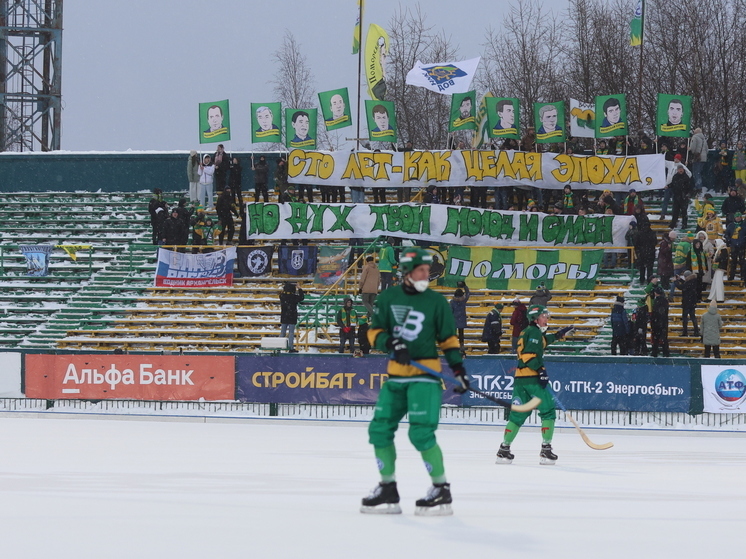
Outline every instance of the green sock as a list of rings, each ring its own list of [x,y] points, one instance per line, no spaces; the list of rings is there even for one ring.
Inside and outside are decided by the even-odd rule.
[[[516,437],[518,432],[520,428],[517,424],[512,421],[509,421],[506,426],[504,433],[504,444],[510,446],[510,445]]]
[[[434,446],[427,450],[421,451],[421,455],[425,464],[427,470],[432,479],[433,483],[446,483],[446,478],[444,468],[442,451],[437,442]]]
[[[375,454],[379,471],[383,482],[387,483],[388,482],[395,481],[395,473],[396,451],[394,444],[383,448],[375,447]]]
[[[555,424],[555,420],[543,420],[541,424],[541,428],[542,436],[543,443],[551,443],[553,436]]]

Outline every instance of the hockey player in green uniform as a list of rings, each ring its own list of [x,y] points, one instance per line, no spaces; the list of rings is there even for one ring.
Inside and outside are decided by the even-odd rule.
[[[452,312],[444,296],[428,288],[430,266],[433,257],[422,248],[414,247],[401,252],[400,263],[403,279],[402,283],[381,293],[375,303],[373,318],[368,337],[373,347],[391,354],[387,369],[389,377],[381,389],[369,429],[369,442],[373,445],[382,481],[362,502],[361,513],[396,514],[401,513],[395,475],[396,450],[394,444],[394,435],[404,414],[409,414],[409,440],[420,453],[433,484],[426,497],[416,501],[415,514],[429,516],[452,514],[450,485],[445,475],[442,452],[435,438],[442,398],[442,385],[440,380],[425,374],[409,363],[413,360],[436,371],[441,372],[438,348],[442,351],[459,384],[455,390],[463,394],[469,387],[469,381],[463,365]]]
[[[564,337],[573,327],[562,328],[555,334],[546,334],[550,312],[542,305],[531,305],[526,313],[530,323],[520,334],[517,351],[518,359],[513,394],[513,401],[527,402],[533,397],[538,397],[542,400],[537,409],[541,420],[542,444],[540,454],[540,464],[550,465],[556,463],[557,457],[553,452],[551,446],[556,416],[554,399],[551,392],[547,387],[549,380],[543,360],[544,350],[546,346]],[[510,445],[530,413],[511,411],[504,433],[504,441],[500,446],[497,456],[497,463],[510,464],[515,457],[510,450]]]

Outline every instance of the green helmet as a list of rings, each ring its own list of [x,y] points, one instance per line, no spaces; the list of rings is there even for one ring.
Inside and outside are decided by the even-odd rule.
[[[431,254],[422,248],[416,247],[410,247],[402,251],[399,261],[401,273],[405,275],[411,272],[417,267],[423,264],[432,264],[433,259]]]
[[[544,314],[549,315],[549,311],[545,306],[541,305],[531,305],[527,311],[527,317],[529,321],[535,321],[540,315]]]

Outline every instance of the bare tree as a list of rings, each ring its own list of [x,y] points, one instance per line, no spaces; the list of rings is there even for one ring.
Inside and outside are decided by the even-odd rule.
[[[533,126],[533,103],[558,101],[567,98],[562,75],[564,64],[561,46],[562,27],[554,13],[546,11],[540,0],[519,0],[510,6],[501,31],[489,28],[486,34],[484,46],[483,69],[479,76],[479,82],[482,88],[498,96],[518,97],[523,108],[520,117],[523,129]]]
[[[430,91],[424,88],[406,85],[406,76],[418,60],[424,62],[439,62],[455,59],[458,55],[458,50],[442,30],[437,32],[427,22],[421,7],[418,3],[413,9],[401,7],[392,17],[389,24],[390,48],[387,79],[387,99],[395,103],[399,135],[402,142],[411,141],[417,149],[442,149],[446,147],[448,136],[448,125],[451,97]]]

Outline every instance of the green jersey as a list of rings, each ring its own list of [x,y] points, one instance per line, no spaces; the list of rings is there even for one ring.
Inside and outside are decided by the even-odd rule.
[[[444,296],[435,291],[428,289],[422,293],[407,294],[402,286],[395,286],[384,291],[376,299],[372,321],[368,336],[371,346],[382,351],[388,351],[386,344],[393,337],[398,338],[406,343],[411,358],[436,371],[441,370],[438,354],[438,347],[443,351],[449,366],[461,363],[460,345],[455,334],[455,322],[448,302]],[[423,375],[420,370],[410,365],[401,365],[392,360],[388,364],[388,374],[394,376],[414,376]]]
[[[546,346],[554,342],[557,338],[556,334],[544,334],[536,324],[533,322],[521,332],[517,346],[518,363],[515,375],[517,377],[538,376],[538,369],[544,366],[543,359],[544,350]]]

